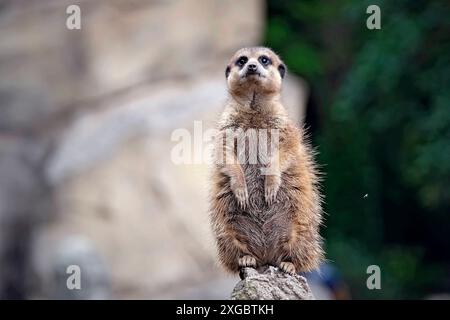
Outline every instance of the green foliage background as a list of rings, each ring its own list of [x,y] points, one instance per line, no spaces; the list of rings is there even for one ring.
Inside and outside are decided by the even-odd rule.
[[[305,78],[311,86],[313,103],[308,110],[307,124],[311,125],[314,143],[320,152],[319,159],[325,173],[324,190],[326,197],[325,209],[328,215],[322,232],[326,239],[327,258],[336,264],[349,284],[354,298],[420,298],[432,293],[450,291],[450,2],[410,0],[386,1],[282,1],[270,0],[267,7],[268,21],[266,32],[266,44],[280,54],[291,72]],[[366,285],[366,267],[372,264],[379,265],[382,272],[382,290],[367,290]],[[366,25],[366,7],[376,3],[381,9],[381,30],[367,30]]]

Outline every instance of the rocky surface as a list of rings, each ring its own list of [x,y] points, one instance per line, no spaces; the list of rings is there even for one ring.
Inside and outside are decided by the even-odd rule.
[[[245,268],[243,271],[243,279],[235,287],[232,292],[231,297],[232,300],[313,300],[315,299],[311,291],[305,278],[301,276],[287,274],[274,267],[270,266],[262,270],[258,270],[251,268]]]
[[[96,1],[43,0],[39,1],[5,1],[0,9],[0,153],[0,297],[35,298],[59,297],[64,298],[226,298],[237,279],[225,277],[216,265],[215,252],[209,229],[207,206],[208,167],[205,162],[177,164],[172,161],[172,151],[177,142],[172,139],[173,130],[184,129],[193,134],[196,121],[201,121],[203,131],[213,127],[226,95],[224,67],[229,57],[238,47],[260,44],[264,23],[264,3],[258,0],[244,1],[237,6],[232,2],[216,0],[193,1],[100,0]],[[303,113],[306,90],[301,78],[287,77],[283,95],[293,117],[299,121]],[[65,292],[65,266],[76,263],[82,268],[84,292]],[[70,4],[81,5],[82,30],[69,30],[65,28],[66,8]]]

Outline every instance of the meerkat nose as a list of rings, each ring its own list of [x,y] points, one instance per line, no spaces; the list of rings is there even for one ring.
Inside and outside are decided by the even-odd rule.
[[[257,66],[254,64],[249,64],[247,68],[248,68],[249,71],[256,71],[257,70]]]

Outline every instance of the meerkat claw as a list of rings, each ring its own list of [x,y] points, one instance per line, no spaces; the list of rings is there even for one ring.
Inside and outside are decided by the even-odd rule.
[[[242,188],[244,189],[240,189],[236,190],[235,194],[238,204],[240,208],[244,209],[247,207],[248,199],[248,193],[246,188]]]
[[[273,190],[271,189],[267,190],[266,190],[265,194],[265,198],[266,202],[270,205],[275,201],[276,196]]]
[[[294,264],[290,262],[281,262],[279,266],[280,269],[284,272],[292,275],[295,274],[296,274],[296,270]]]
[[[253,257],[249,255],[246,255],[238,259],[238,264],[241,268],[245,267],[249,267],[256,268],[256,259]]]
[[[273,182],[273,180],[266,180],[265,189],[265,200],[269,205],[273,204],[276,200],[277,193],[279,188],[279,183]],[[268,179],[270,178],[265,178]]]
[[[275,188],[271,187],[266,187],[265,193],[264,195],[266,202],[270,205],[275,202],[275,200],[277,196],[277,191]]]

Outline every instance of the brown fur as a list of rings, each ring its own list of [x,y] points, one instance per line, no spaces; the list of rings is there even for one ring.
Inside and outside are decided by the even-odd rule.
[[[267,48],[258,47],[241,49],[233,56],[227,69],[227,81],[229,92],[229,98],[218,125],[219,133],[216,145],[216,160],[212,172],[211,217],[213,232],[216,238],[220,263],[230,272],[237,272],[244,266],[258,267],[265,265],[274,265],[289,273],[314,270],[323,258],[319,228],[322,219],[321,198],[319,191],[319,179],[313,158],[313,153],[306,141],[303,130],[297,127],[290,121],[284,108],[279,100],[283,73],[279,67],[284,65],[277,55]],[[268,159],[258,159],[258,163],[252,164],[248,161],[250,154],[245,154],[245,162],[220,163],[219,157],[228,157],[237,161],[238,156],[236,148],[226,145],[222,135],[228,129],[239,130],[253,129],[279,129],[278,159],[275,153],[269,153]],[[269,57],[272,63],[266,67],[261,62],[258,66],[262,76],[243,76],[249,63],[257,63],[262,54]],[[243,56],[248,58],[248,63],[242,67],[236,65],[236,60]],[[261,175],[261,168],[271,168],[271,175]],[[237,136],[236,141],[242,140],[243,136]]]

